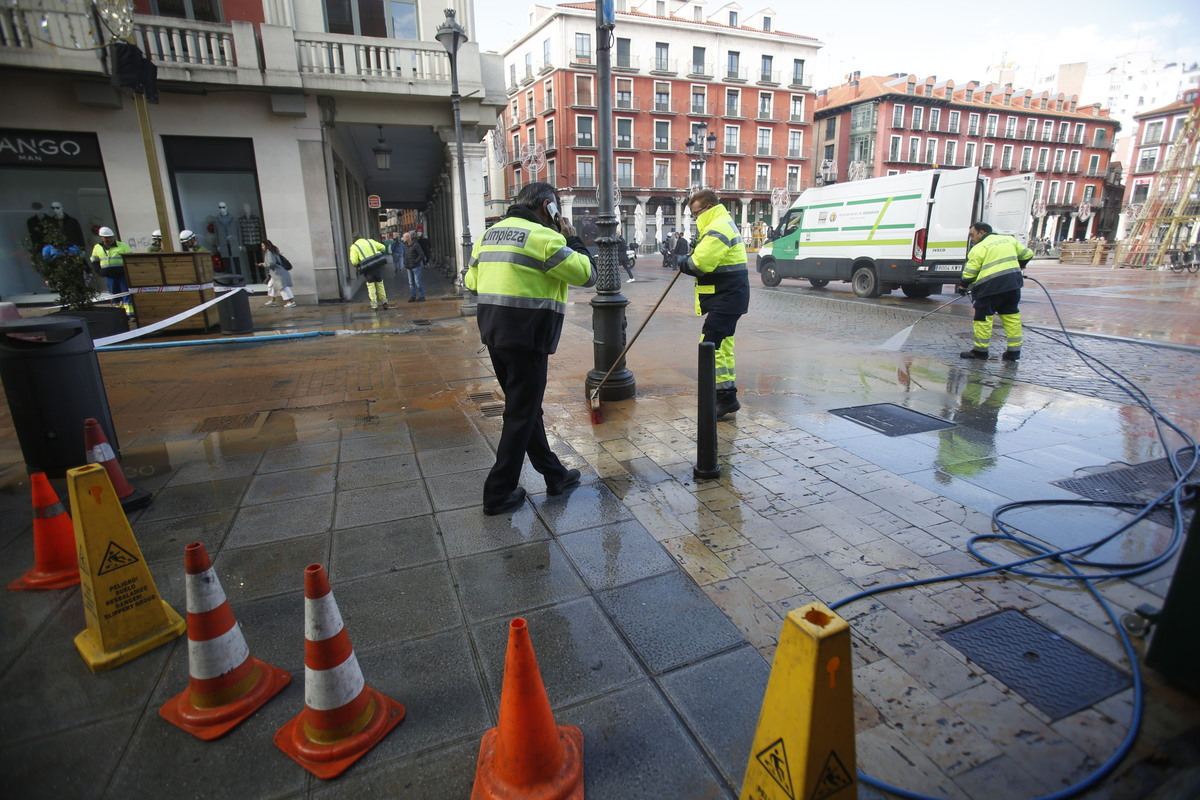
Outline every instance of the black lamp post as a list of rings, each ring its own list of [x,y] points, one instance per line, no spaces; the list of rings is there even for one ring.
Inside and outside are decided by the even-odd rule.
[[[461,117],[461,96],[459,92],[458,73],[458,51],[468,40],[466,32],[456,21],[454,9],[445,9],[445,22],[437,30],[436,37],[446,50],[449,57],[451,76],[451,95],[454,119],[457,150],[458,184],[462,222],[462,253],[458,272],[460,285],[465,276],[473,245],[471,239],[467,201],[464,150]],[[466,291],[460,312],[465,316],[472,316],[477,312],[473,294]]]
[[[716,152],[717,138],[715,133],[707,134],[708,126],[706,121],[698,124],[695,139],[689,138],[685,144],[687,154],[694,172],[702,169]],[[693,182],[696,188],[702,187],[702,182],[698,180]]]

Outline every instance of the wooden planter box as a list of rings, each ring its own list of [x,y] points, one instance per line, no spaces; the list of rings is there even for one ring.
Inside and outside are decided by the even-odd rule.
[[[148,293],[137,293],[132,295],[134,308],[139,326],[147,326],[188,310],[214,298],[214,292],[212,288],[196,290]],[[170,333],[186,331],[208,331],[219,323],[217,307],[213,306],[163,329],[160,333]]]
[[[172,252],[127,254],[124,258],[127,279],[130,287],[177,286],[212,283],[212,253]]]

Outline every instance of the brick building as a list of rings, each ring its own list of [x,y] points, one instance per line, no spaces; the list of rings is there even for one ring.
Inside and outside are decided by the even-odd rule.
[[[618,217],[625,237],[650,249],[658,237],[688,224],[683,203],[690,189],[706,186],[716,189],[747,236],[756,220],[770,221],[772,189],[786,186],[794,195],[809,182],[811,113],[814,96],[806,68],[822,45],[814,39],[776,30],[770,9],[744,16],[736,3],[711,10],[704,0],[616,2],[617,20],[612,36],[614,175],[620,194]],[[535,9],[530,29],[503,52],[508,103],[493,141],[489,215],[499,214],[522,185],[534,180],[548,180],[561,190],[565,214],[578,222],[597,214],[596,188],[599,169],[595,9],[591,2]],[[687,141],[706,143],[707,160],[689,158]]]
[[[1011,85],[983,84],[972,80],[959,88],[952,82],[901,74],[863,77],[855,72],[846,83],[820,92],[814,115],[814,140],[817,169],[831,179],[881,176],[933,168],[979,167],[986,180],[1019,173],[1035,173],[1035,205],[1031,235],[1068,239],[1112,234],[1116,215],[1096,213],[1108,205],[1118,179],[1109,169],[1118,124],[1099,105],[1079,106],[1075,97],[1014,90]]]

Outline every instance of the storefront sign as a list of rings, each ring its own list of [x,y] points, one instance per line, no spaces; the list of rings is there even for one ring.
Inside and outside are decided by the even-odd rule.
[[[381,198],[377,195],[368,195],[368,207],[373,209],[377,209],[381,207]]]
[[[81,169],[101,169],[101,159],[96,134],[86,133],[25,130],[13,129],[0,129],[0,166],[21,166],[66,167]]]

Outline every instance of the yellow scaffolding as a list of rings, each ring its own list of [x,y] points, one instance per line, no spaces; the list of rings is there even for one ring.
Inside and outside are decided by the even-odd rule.
[[[1200,211],[1200,200],[1197,195],[1200,172],[1200,96],[1195,101],[1169,148],[1162,168],[1156,172],[1148,197],[1141,207],[1126,239],[1118,248],[1117,263],[1123,266],[1155,269],[1181,257],[1195,242],[1195,233]]]

